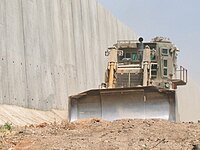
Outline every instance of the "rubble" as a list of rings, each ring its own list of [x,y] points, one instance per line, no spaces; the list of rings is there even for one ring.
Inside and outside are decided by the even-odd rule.
[[[192,149],[200,144],[200,123],[179,123],[171,122],[163,120],[134,120],[130,119],[118,120],[112,122],[106,121],[99,119],[85,119],[70,123],[64,120],[62,123],[44,123],[36,125],[32,125],[20,127],[14,127],[9,134],[0,133],[0,149],[32,149],[36,150],[47,149],[79,149],[83,150],[87,149],[91,150],[95,149],[99,150],[104,149],[145,149]]]

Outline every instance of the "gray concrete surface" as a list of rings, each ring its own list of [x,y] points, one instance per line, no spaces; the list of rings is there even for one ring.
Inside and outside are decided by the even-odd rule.
[[[104,55],[105,50],[119,39],[135,39],[135,33],[130,29],[115,18],[95,0],[1,0],[0,3],[0,80],[0,104],[8,104],[41,110],[62,109],[66,110],[68,97],[69,96],[88,89],[97,88],[104,79],[104,71],[106,63]]]
[[[55,110],[53,109],[49,111],[45,111],[30,109],[25,108],[12,105],[1,105],[0,108],[0,125],[4,125],[6,123],[10,123],[14,126],[19,125],[21,126],[33,124],[38,124],[46,122],[47,123],[51,123],[55,122],[59,123],[67,119],[66,112],[62,110]]]
[[[177,94],[177,100],[178,114],[180,118],[180,121],[184,121],[187,122],[192,121],[196,122],[200,121],[200,89],[198,84],[196,83],[191,79],[190,79],[187,85],[182,87],[178,87]]]

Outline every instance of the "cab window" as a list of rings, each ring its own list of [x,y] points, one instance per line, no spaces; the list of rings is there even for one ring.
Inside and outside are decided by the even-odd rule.
[[[169,50],[165,48],[163,48],[162,51],[162,55],[167,56],[168,56]]]
[[[168,76],[168,61],[167,60],[163,60],[163,76],[166,77]]]
[[[156,52],[153,48],[153,50],[151,50],[151,56],[150,54],[151,60],[151,61],[155,61],[156,59]]]
[[[131,58],[131,53],[125,53],[125,58]]]
[[[138,56],[137,53],[132,53],[132,60],[138,60]]]

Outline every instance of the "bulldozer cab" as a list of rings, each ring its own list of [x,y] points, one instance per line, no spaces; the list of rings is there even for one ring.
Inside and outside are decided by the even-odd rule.
[[[177,55],[179,50],[169,39],[161,37],[156,37],[150,42],[143,42],[142,38],[136,41],[130,40],[125,40],[119,41],[107,50],[104,54],[108,57],[108,63],[105,74],[105,81],[102,88],[98,89],[95,89],[83,92],[76,95],[70,96],[69,105],[69,120],[72,121],[85,118],[100,118],[111,121],[116,119],[133,118],[148,119],[157,118],[175,121],[178,120],[176,113],[176,87],[180,85],[185,85],[187,82],[187,70],[182,67],[178,71],[177,64]]]
[[[175,89],[179,85],[185,85],[187,82],[187,70],[181,67],[181,76],[179,76],[177,66],[177,57],[179,50],[173,43],[169,41],[169,39],[164,38],[160,38],[156,37],[151,42],[147,42],[143,43],[143,38],[138,41],[118,41],[112,48],[108,49],[107,54],[109,57],[109,62],[115,63],[113,83],[112,87],[119,87],[121,88],[126,87],[149,86],[154,86],[166,89]],[[108,63],[108,65],[105,82],[107,85],[109,80],[110,67]],[[112,53],[117,51],[117,60],[113,61],[113,57]]]

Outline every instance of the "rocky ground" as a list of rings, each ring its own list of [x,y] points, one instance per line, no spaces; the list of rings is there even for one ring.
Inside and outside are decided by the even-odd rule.
[[[20,150],[22,149],[45,150],[49,149],[56,150],[66,150],[70,149],[74,150],[78,149],[79,150],[117,150],[115,149],[125,150],[142,149],[140,150],[159,149],[173,150],[176,149],[194,149],[194,147],[200,145],[200,123],[175,123],[162,120],[120,120],[109,122],[97,119],[89,119],[87,120],[83,120],[71,123],[66,122],[58,123],[54,123],[50,124],[44,123],[37,125],[33,125],[22,127],[13,127],[10,129],[6,129],[2,127],[0,131],[0,149]]]

